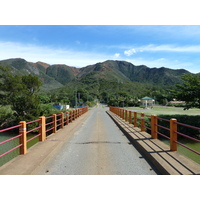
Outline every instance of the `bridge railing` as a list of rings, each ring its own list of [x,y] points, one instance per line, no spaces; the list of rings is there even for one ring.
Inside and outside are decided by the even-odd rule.
[[[37,119],[33,121],[28,122],[24,121],[19,122],[19,125],[0,130],[0,134],[4,132],[11,131],[15,131],[15,133],[17,128],[19,134],[4,141],[0,141],[0,146],[10,141],[19,138],[19,144],[14,147],[1,154],[0,153],[0,158],[19,148],[20,154],[26,154],[27,152],[27,143],[36,138],[39,138],[39,141],[43,141],[46,139],[47,135],[49,135],[52,133],[56,133],[58,129],[62,129],[65,126],[72,122],[76,119],[83,114],[88,111],[88,107],[84,107],[69,111],[64,113],[62,112],[59,114],[54,114],[51,116],[47,116],[49,117],[42,116]],[[27,134],[32,132],[34,136],[28,139],[27,138]]]
[[[199,143],[200,141],[200,140],[182,133],[178,131],[179,126],[187,127],[200,131],[200,128],[198,127],[193,126],[178,122],[177,123],[177,119],[172,118],[170,120],[158,117],[157,115],[147,115],[143,113],[139,113],[135,111],[126,110],[118,107],[110,107],[110,111],[114,113],[123,119],[136,127],[140,128],[141,131],[145,131],[151,134],[151,138],[156,139],[158,139],[158,135],[160,135],[164,137],[170,141],[170,150],[173,151],[177,151],[177,145],[180,145],[185,148],[199,155],[200,155],[200,152],[197,151],[183,144],[179,141],[178,140],[178,135]],[[169,126],[164,126],[159,122],[164,121],[169,124],[167,125]]]
[[[2,145],[8,142],[17,138],[23,137],[22,136],[22,134],[19,130],[19,134],[4,141],[0,142],[0,145]],[[20,144],[16,146],[11,149],[10,149],[2,154],[1,153],[0,158],[15,150],[16,149],[21,147],[22,146],[21,142]],[[21,123],[20,125],[18,125],[11,127],[1,130],[0,131],[0,135],[2,132],[11,131],[12,131],[16,129],[16,128],[20,128],[21,127]]]

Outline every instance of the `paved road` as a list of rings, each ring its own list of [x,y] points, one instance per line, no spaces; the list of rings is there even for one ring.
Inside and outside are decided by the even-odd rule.
[[[129,175],[152,175],[156,174],[151,167],[135,148],[131,144],[111,119],[106,113],[107,108],[103,108],[100,106],[91,110],[91,114],[79,129],[75,133],[64,145],[61,151],[51,160],[41,170],[38,174],[43,174],[50,175],[48,174],[61,175]]]

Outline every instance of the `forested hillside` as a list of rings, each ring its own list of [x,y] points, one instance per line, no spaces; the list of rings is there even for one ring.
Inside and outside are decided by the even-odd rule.
[[[116,61],[110,60],[80,68],[73,67],[62,64],[56,64],[52,65],[42,62],[33,63],[20,58],[12,59],[0,61],[0,65],[9,68],[13,74],[24,75],[32,74],[36,76],[41,80],[43,84],[40,91],[42,101],[49,102],[64,102],[73,105],[78,94],[81,102],[92,101],[98,99],[104,102],[118,102],[118,106],[122,101],[128,104],[134,104],[140,98],[144,96],[151,96],[157,99],[157,101],[161,103],[163,101],[170,100],[170,95],[167,89],[173,88],[177,84],[181,82],[181,77],[184,73],[189,74],[191,73],[183,69],[175,70],[163,67],[159,68],[150,68],[143,65],[137,66],[125,61]]]

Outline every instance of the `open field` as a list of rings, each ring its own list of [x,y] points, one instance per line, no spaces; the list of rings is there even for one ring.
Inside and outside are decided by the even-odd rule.
[[[200,109],[194,109],[184,110],[183,108],[177,107],[173,107],[159,106],[155,106],[151,109],[146,109],[138,107],[127,107],[124,109],[135,111],[141,113],[143,112],[148,115],[152,115],[153,114],[158,115],[162,114],[173,115],[181,114],[179,115],[200,115]]]

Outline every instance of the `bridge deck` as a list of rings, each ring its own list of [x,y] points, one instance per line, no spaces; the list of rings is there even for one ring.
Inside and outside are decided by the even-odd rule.
[[[150,138],[150,135],[145,132],[141,132],[114,114],[110,112],[105,108],[99,107],[100,108],[95,108],[81,116],[75,121],[56,133],[51,135],[44,142],[40,142],[29,149],[27,155],[21,155],[17,157],[1,167],[0,168],[0,174],[48,174],[75,174],[79,175],[84,174],[98,175],[109,174],[130,174],[128,175],[141,174],[200,174],[200,165],[199,165],[176,152],[169,151],[169,147],[160,141]],[[125,133],[127,137],[123,137]],[[149,164],[146,160],[145,159],[149,160]]]
[[[188,158],[182,155],[178,152],[174,152],[169,150],[169,146],[157,139],[151,139],[151,137],[148,133],[144,132],[141,132],[139,128],[135,128],[132,124],[129,124],[123,120],[118,116],[109,111],[108,112],[108,113],[115,122],[129,139],[140,152],[163,174],[180,175],[185,175],[200,174],[200,165]]]
[[[127,175],[137,174],[154,175],[156,173],[146,160],[142,156],[124,135],[123,133],[116,125],[106,112],[108,109],[100,106],[86,113],[75,121],[56,133],[49,137],[44,142],[36,144],[35,146],[31,147],[26,155],[19,156],[0,168],[0,174],[44,174],[48,175],[52,174],[71,175],[107,175],[111,174],[116,175],[120,174]]]

